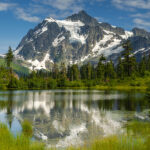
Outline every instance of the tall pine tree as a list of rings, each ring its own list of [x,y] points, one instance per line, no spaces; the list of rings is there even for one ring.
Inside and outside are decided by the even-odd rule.
[[[130,76],[129,77],[135,74],[136,72],[136,60],[134,56],[132,54],[133,49],[132,48],[131,43],[128,39],[123,45],[124,50],[123,54],[124,58],[123,62],[124,64],[124,69],[126,76]]]

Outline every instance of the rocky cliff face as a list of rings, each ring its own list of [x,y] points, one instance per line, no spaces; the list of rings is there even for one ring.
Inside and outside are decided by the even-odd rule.
[[[91,17],[84,11],[80,11],[80,12],[69,17],[65,20],[56,20],[52,18],[47,18],[33,29],[30,30],[27,34],[22,40],[14,53],[18,57],[23,59],[29,63],[30,69],[46,69],[50,67],[55,63],[59,63],[63,62],[67,64],[72,64],[77,63],[81,64],[87,62],[87,61],[96,62],[101,54],[103,54],[109,59],[111,58],[114,62],[119,55],[120,55],[123,50],[122,46],[121,46],[123,42],[129,38],[131,39],[133,46],[135,55],[138,56],[145,52],[149,52],[150,42],[150,34],[144,30],[139,29],[135,28],[130,32],[118,27],[114,27],[107,23],[99,23],[96,19]]]

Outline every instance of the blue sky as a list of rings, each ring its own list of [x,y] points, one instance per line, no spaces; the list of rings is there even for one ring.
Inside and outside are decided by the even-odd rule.
[[[29,29],[33,28],[41,21],[46,17],[52,17],[56,19],[63,19],[72,14],[84,9],[87,13],[96,18],[101,22],[107,22],[113,25],[125,28],[126,30],[130,30],[134,27],[138,27],[143,28],[150,31],[150,0],[0,0],[0,53],[4,53],[7,51],[9,44],[14,50],[21,40],[24,35],[26,34]]]

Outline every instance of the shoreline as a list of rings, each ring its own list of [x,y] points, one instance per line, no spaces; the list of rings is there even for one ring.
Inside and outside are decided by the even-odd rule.
[[[12,89],[13,88],[9,89],[11,88],[5,89],[0,89],[0,91],[4,91],[19,90],[69,90],[67,89],[74,90],[111,90],[126,91],[130,91],[128,90],[137,91],[144,91],[146,92],[148,88],[147,86],[132,86],[120,85],[116,86],[118,85],[114,86],[100,86],[84,87],[85,86],[81,87],[60,87],[49,89],[40,88],[24,89],[15,88],[17,89],[14,88]]]

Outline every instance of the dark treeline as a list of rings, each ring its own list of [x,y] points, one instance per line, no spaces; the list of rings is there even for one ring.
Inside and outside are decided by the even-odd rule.
[[[12,58],[13,58],[10,48],[6,56],[7,68],[3,67],[0,68],[0,88],[3,89],[7,88],[11,89],[50,89],[68,87],[86,87],[103,86],[116,84],[121,81],[127,79],[134,79],[138,77],[143,77],[146,75],[150,75],[150,55],[146,56],[144,55],[141,61],[137,63],[136,59],[132,53],[132,49],[130,41],[127,41],[127,42],[123,44],[124,51],[121,57],[118,58],[118,62],[116,66],[115,66],[111,60],[109,61],[102,55],[101,55],[98,63],[95,67],[90,63],[85,64],[80,67],[76,64],[66,67],[64,63],[63,62],[59,68],[57,64],[54,65],[52,70],[50,71],[38,70],[40,71],[32,71],[28,76],[20,77],[20,78],[12,72],[11,66]]]

